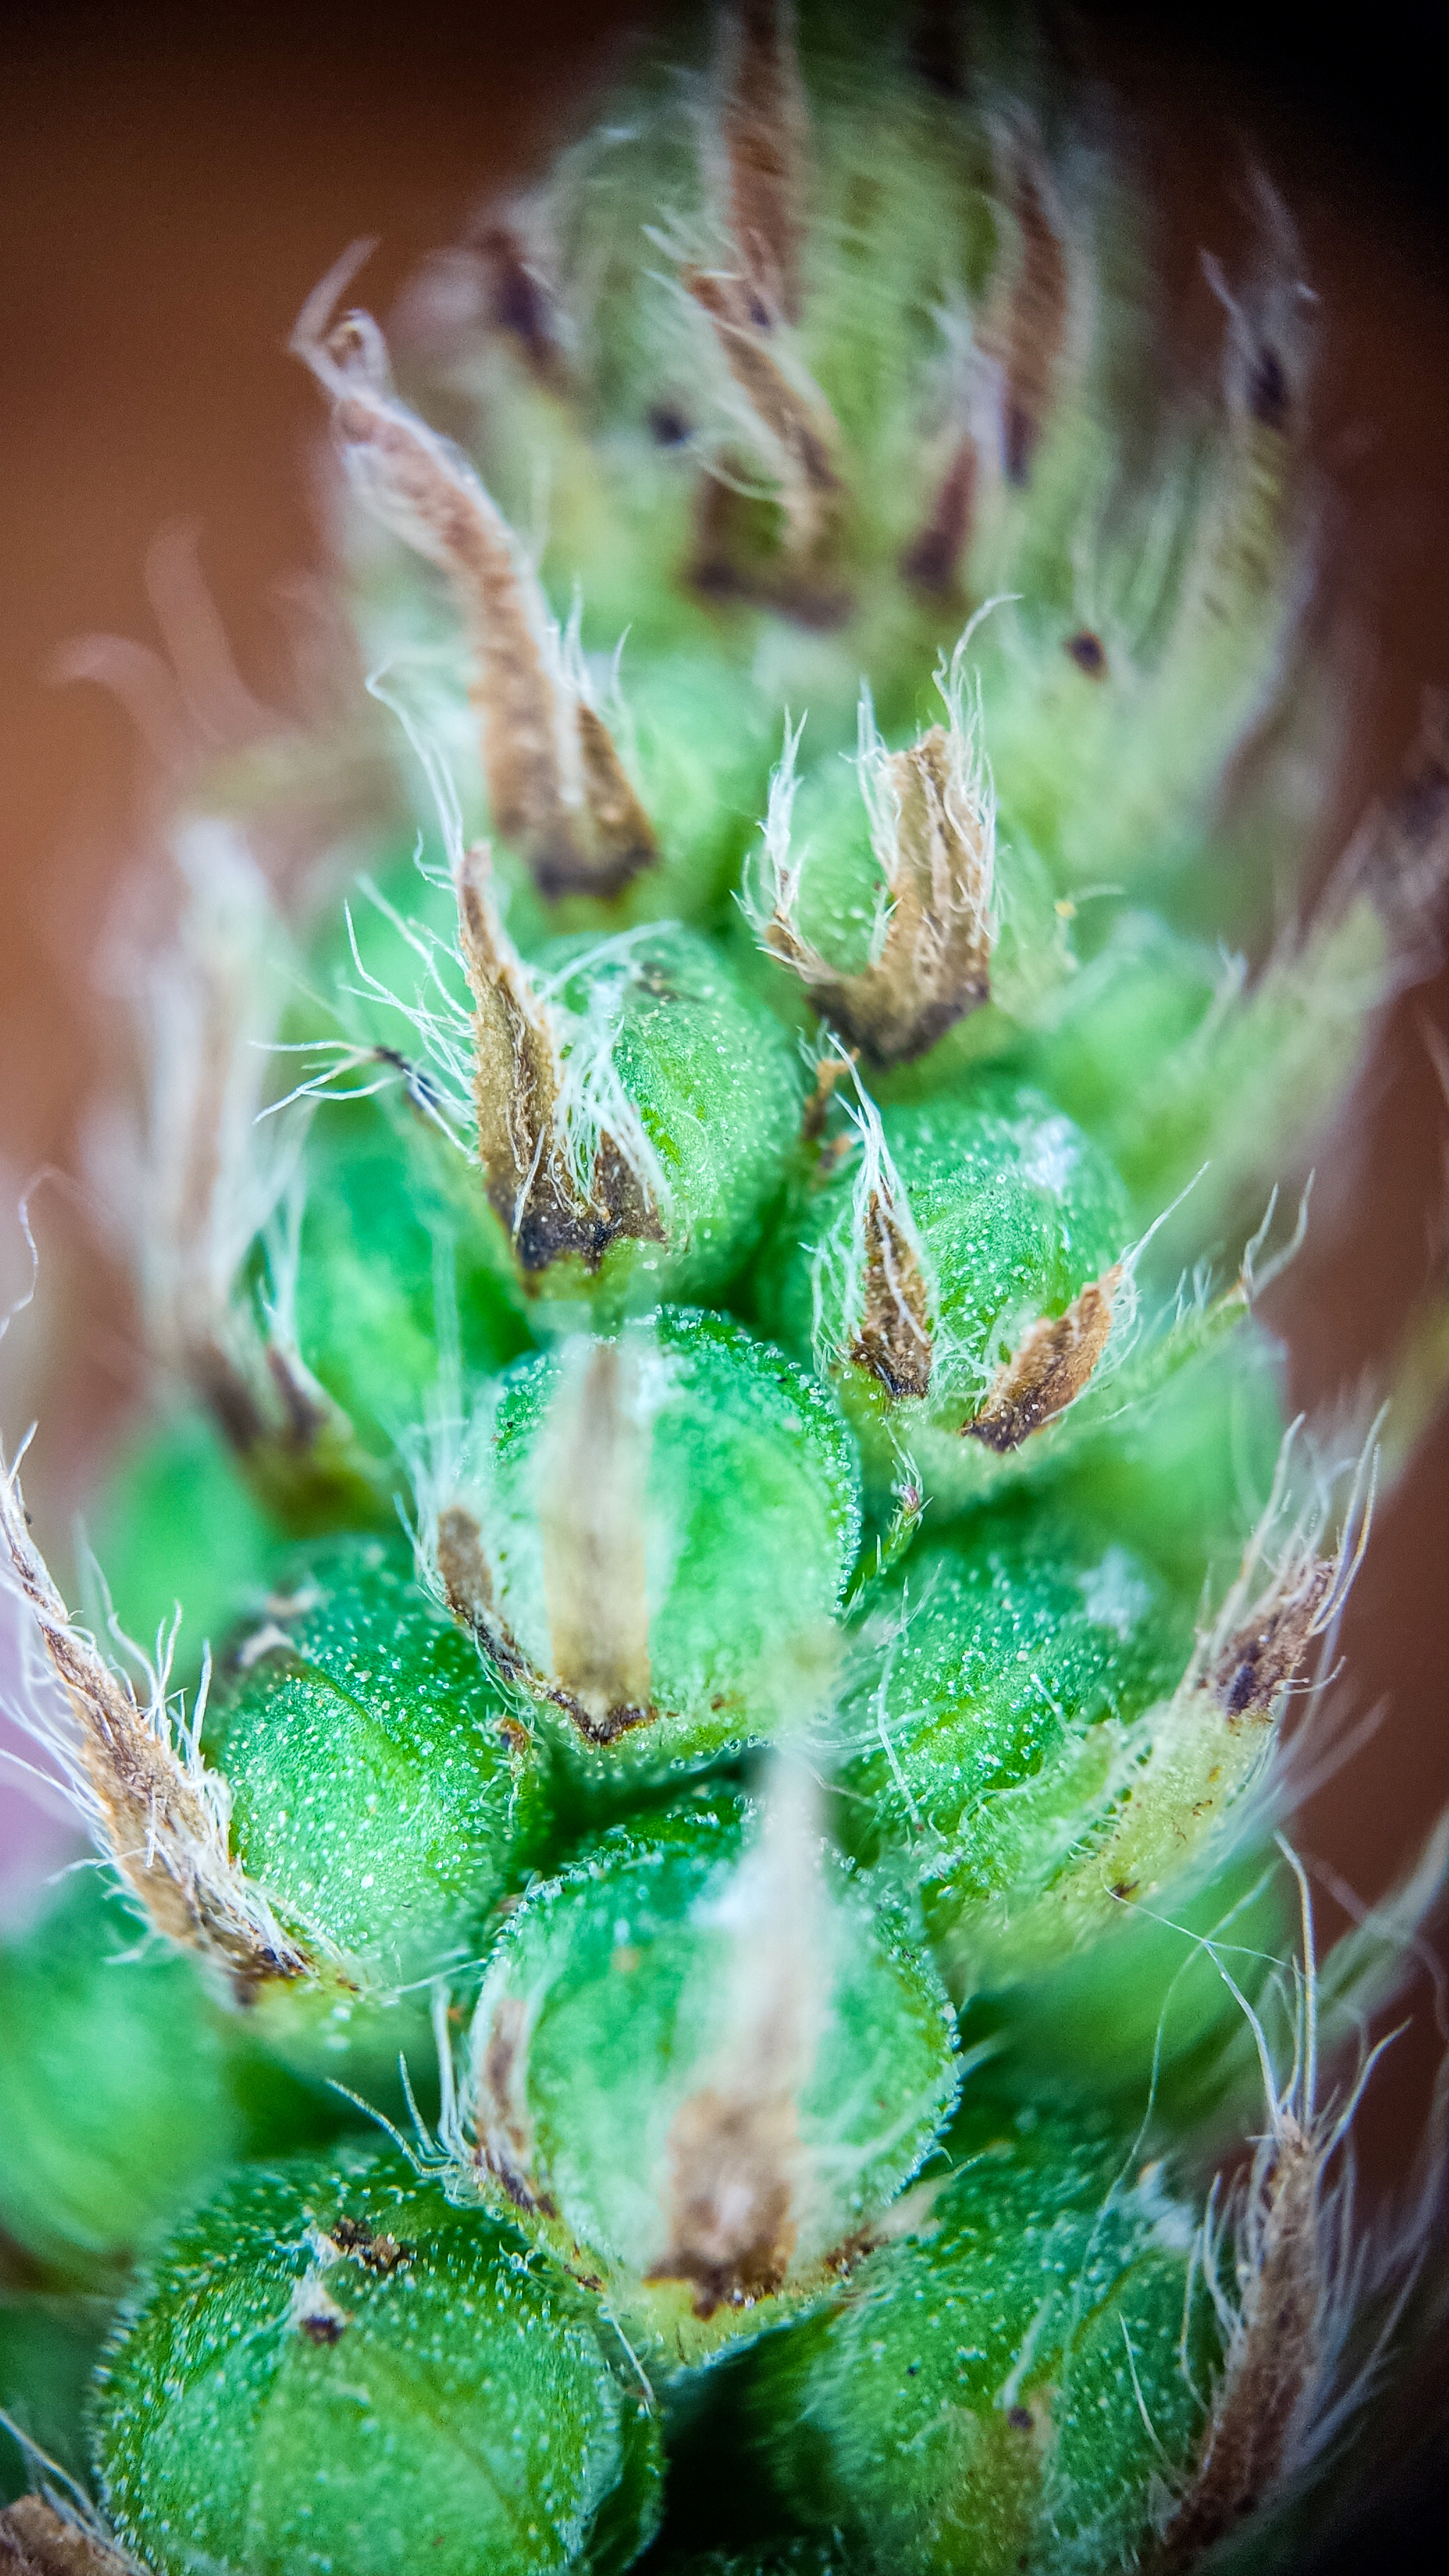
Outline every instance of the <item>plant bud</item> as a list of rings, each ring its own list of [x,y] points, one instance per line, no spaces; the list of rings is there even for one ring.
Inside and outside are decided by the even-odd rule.
[[[1179,1682],[1192,1648],[1192,1618],[1148,1564],[1101,1529],[1035,1496],[990,1508],[954,1535],[916,1547],[875,1596],[857,1634],[841,1708],[848,1752],[835,1778],[840,1829],[849,1849],[870,1864],[891,1853],[919,1888],[932,1938],[958,1935],[953,1956],[970,1949],[962,1928],[980,1913],[1007,1920],[1021,1889],[1048,1881],[1057,1862],[1119,1794],[1132,1756],[1134,1723]]]
[[[416,1584],[409,1554],[399,1543],[357,1537],[292,1563],[286,1592],[269,1596],[254,1627],[237,1642],[216,1721],[219,1763],[231,1791],[233,1844],[244,1870],[287,1918],[307,1927],[308,1947],[331,1965],[340,1987],[377,2000],[455,1969],[479,1948],[498,1900],[523,1880],[546,1827],[542,1767],[466,1641]]]
[[[550,2576],[565,2569],[617,2576],[644,2547],[658,2521],[659,2439],[635,2372],[606,2319],[559,2273],[530,2259],[512,2232],[417,2180],[397,2153],[360,2145],[236,2176],[170,2240],[109,2355],[97,2397],[97,2453],[107,2506],[119,2536],[157,2576],[187,2576],[202,2564],[219,2576],[300,2576],[324,2566],[409,2576],[422,2565],[444,2576]]]
[[[1041,1093],[1001,1075],[925,1101],[876,1109],[862,1100],[854,1138],[822,1154],[821,1169],[783,1247],[778,1299],[783,1338],[833,1375],[875,1481],[890,1483],[900,1455],[909,1454],[940,1502],[966,1497],[988,1478],[993,1458],[1010,1456],[1075,1402],[1102,1359],[1117,1307],[1130,1304],[1127,1207],[1121,1184],[1098,1147]]]
[[[545,2242],[583,2272],[600,2275],[631,2325],[666,2362],[692,2359],[823,2287],[870,2235],[927,2153],[955,2097],[954,2021],[932,1967],[817,1833],[807,1774],[777,1765],[762,1817],[702,1793],[655,1824],[613,1829],[556,1880],[535,1890],[511,1919],[477,2005],[468,2095],[480,2164]]]
[[[1141,2167],[1083,2114],[1071,2121],[984,2109],[959,2126],[963,2164],[934,2196],[914,2238],[873,2252],[820,2312],[771,2334],[745,2359],[755,2440],[789,2518],[845,2541],[852,2568],[927,2576],[1007,2576],[1022,2568],[1052,2575],[1132,2565],[1151,2535],[1161,2487],[1189,2468],[1218,2342],[1210,2288],[1191,2264],[1197,2216],[1167,2192],[1159,2166]]]
[[[438,1486],[433,1544],[440,1589],[500,1669],[542,1708],[559,1711],[557,1732],[599,1776],[679,1770],[773,1734],[798,1707],[853,1564],[859,1537],[858,1474],[853,1443],[827,1391],[778,1351],[720,1315],[666,1309],[607,1340],[579,1339],[514,1367],[473,1414],[450,1482]]]
[[[788,1034],[717,950],[683,925],[654,925],[604,941],[551,942],[534,965],[526,968],[504,932],[477,852],[461,861],[458,885],[462,958],[471,992],[477,1146],[483,1189],[508,1238],[525,1294],[545,1304],[586,1300],[601,1314],[715,1292],[733,1278],[758,1241],[768,1207],[781,1190],[802,1107],[800,1069]]]

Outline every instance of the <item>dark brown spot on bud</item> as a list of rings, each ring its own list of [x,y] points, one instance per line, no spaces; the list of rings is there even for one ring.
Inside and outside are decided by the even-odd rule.
[[[1086,676],[1095,679],[1105,677],[1108,667],[1106,651],[1099,637],[1091,630],[1081,630],[1066,641],[1065,649],[1069,657]]]
[[[692,434],[692,426],[686,414],[674,404],[661,401],[651,405],[646,416],[650,434],[656,444],[662,447],[675,447],[688,441]]]
[[[1274,1597],[1258,1620],[1235,1633],[1219,1656],[1209,1679],[1230,1726],[1235,1727],[1245,1719],[1264,1720],[1271,1716],[1281,1695],[1298,1671],[1335,1578],[1335,1569],[1328,1560],[1316,1559],[1304,1571],[1290,1592]]]
[[[1029,2432],[1034,2429],[1034,2419],[1030,2409],[1020,2404],[1014,2404],[1007,2409],[1007,2422],[1015,2430]]]
[[[367,2223],[343,2217],[338,2219],[328,2232],[332,2242],[345,2254],[350,2255],[366,2268],[384,2277],[411,2266],[415,2258],[415,2248],[399,2241],[386,2231],[375,2233]]]

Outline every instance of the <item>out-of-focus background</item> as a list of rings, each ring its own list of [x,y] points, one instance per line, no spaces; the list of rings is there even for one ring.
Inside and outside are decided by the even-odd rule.
[[[611,0],[554,0],[547,10],[442,1],[388,11],[256,0],[243,11],[90,9],[58,4],[8,16],[0,63],[0,1311],[30,1275],[13,1205],[23,1184],[75,1166],[77,1116],[107,1067],[108,1024],[93,974],[112,889],[156,825],[155,763],[112,694],[58,674],[65,647],[95,631],[162,641],[144,567],[157,532],[186,522],[244,682],[263,701],[286,698],[285,591],[326,556],[318,403],[283,344],[304,295],[355,235],[378,235],[366,297],[383,310],[425,253],[458,237],[483,194],[522,176],[607,70],[642,13]],[[1107,111],[1155,209],[1170,307],[1185,346],[1208,345],[1214,315],[1198,252],[1232,253],[1245,238],[1245,171],[1260,161],[1292,203],[1324,325],[1314,444],[1325,489],[1322,618],[1349,679],[1322,862],[1405,754],[1426,682],[1449,685],[1449,271],[1435,15],[1387,1],[1336,28],[1293,8],[1163,12],[1089,6],[1041,13],[1064,53],[1116,103]],[[1348,1395],[1446,1262],[1449,1111],[1433,1070],[1431,1030],[1449,1037],[1449,984],[1441,973],[1392,1017],[1349,1121],[1325,1150],[1314,1228],[1275,1300],[1299,1404]],[[1315,1797],[1296,1829],[1300,1841],[1372,1898],[1449,1797],[1449,1691],[1440,1623],[1449,1601],[1449,1414],[1442,1408],[1417,1462],[1379,1514],[1342,1637],[1360,1703],[1385,1710],[1373,1741]],[[0,1419],[8,1445],[41,1412],[26,1485],[42,1540],[56,1545],[137,1385],[136,1348],[118,1283],[86,1241],[62,1176],[31,1190],[42,1289],[0,1352]],[[1423,2111],[1429,2042],[1395,2051],[1375,2088],[1366,2152],[1387,2173]],[[0,1775],[0,1874],[33,1870],[60,1833],[10,1776]]]

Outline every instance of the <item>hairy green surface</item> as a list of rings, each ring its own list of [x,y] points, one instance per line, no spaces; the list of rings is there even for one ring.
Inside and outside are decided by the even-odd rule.
[[[669,2361],[756,2326],[761,2295],[808,2295],[919,2167],[955,2098],[954,2018],[927,1959],[830,1851],[772,1852],[769,1825],[703,1796],[649,1827],[616,1828],[558,1879],[536,1889],[510,1921],[480,1995],[472,2044],[480,2123],[508,2192],[580,2248]],[[689,2216],[693,2168],[733,2117],[741,2168],[780,2166],[789,2216],[762,2207],[752,2241],[713,2263]],[[775,1937],[790,1951],[771,1954],[767,1915],[753,1946],[749,1935],[769,1880],[786,1872]]]
[[[361,1538],[291,1561],[287,1594],[272,1597],[258,1626],[238,1644],[238,1674],[225,1690],[217,1717],[218,1762],[233,1792],[233,1841],[244,1866],[280,1908],[379,1994],[448,1971],[475,1950],[497,1900],[522,1879],[547,1827],[541,1770],[510,1742],[508,1714],[465,1637],[418,1592],[409,1551],[399,1542]]]
[[[98,2401],[98,2448],[109,2508],[121,2535],[164,2576],[202,2566],[249,2576],[361,2563],[385,2576],[427,2567],[535,2576],[577,2565],[602,2576],[629,2565],[657,2519],[658,2440],[623,2355],[568,2285],[532,2263],[510,2232],[449,2204],[388,2151],[357,2148],[238,2178],[175,2237],[106,2360]],[[328,2251],[346,2224],[368,2232],[356,2254]]]
[[[840,1605],[859,1539],[860,1505],[854,1444],[827,1390],[778,1350],[720,1315],[663,1309],[626,1327],[615,1345],[624,1376],[615,1470],[620,1537],[635,1523],[637,1553],[611,1569],[619,1593],[643,1579],[644,1602],[622,1604],[647,1616],[649,1714],[602,1750],[603,1777],[661,1774],[774,1735],[810,1706],[822,1639]],[[551,1412],[590,1363],[590,1346],[580,1344],[524,1362],[498,1382],[464,1434],[453,1492],[476,1522],[489,1560],[496,1611],[538,1683],[564,1682],[552,1632],[559,1605],[556,1584],[579,1580],[581,1570],[555,1537],[552,1575],[549,1522],[566,1501],[569,1459],[549,1451]],[[553,1731],[564,1742],[577,1733],[556,1716]]]

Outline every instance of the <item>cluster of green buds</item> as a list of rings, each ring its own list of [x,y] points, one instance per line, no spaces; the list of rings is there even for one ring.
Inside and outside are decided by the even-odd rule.
[[[398,781],[345,851],[358,896],[284,928],[244,834],[290,768],[203,780],[177,834],[181,918],[140,997],[154,1056],[145,1108],[96,1175],[132,1245],[158,1400],[97,1505],[84,1622],[41,1561],[13,1467],[0,1485],[21,1717],[85,1815],[99,1857],[0,1952],[0,2394],[12,2436],[0,2564],[22,2576],[465,2576],[977,2576],[1180,2569],[1297,2499],[1403,2303],[1404,2246],[1355,2251],[1344,2161],[1354,2095],[1317,2071],[1390,1983],[1444,1854],[1319,1975],[1282,1837],[1288,1712],[1311,1701],[1364,1540],[1376,1451],[1283,1421],[1280,1355],[1256,1308],[1290,1231],[1274,1215],[1386,998],[1426,964],[1420,922],[1449,861],[1442,749],[1366,827],[1310,915],[1263,943],[1266,817],[1222,821],[1225,768],[1271,707],[1307,574],[1307,304],[1287,214],[1265,189],[1212,400],[1165,419],[1132,274],[1139,214],[1006,11],[954,20],[738,0],[685,69],[649,75],[541,183],[419,280],[392,334],[339,305],[352,254],[298,323],[352,492],[353,606]],[[1211,2180],[1262,2113],[1267,2129],[1226,2190]]]

